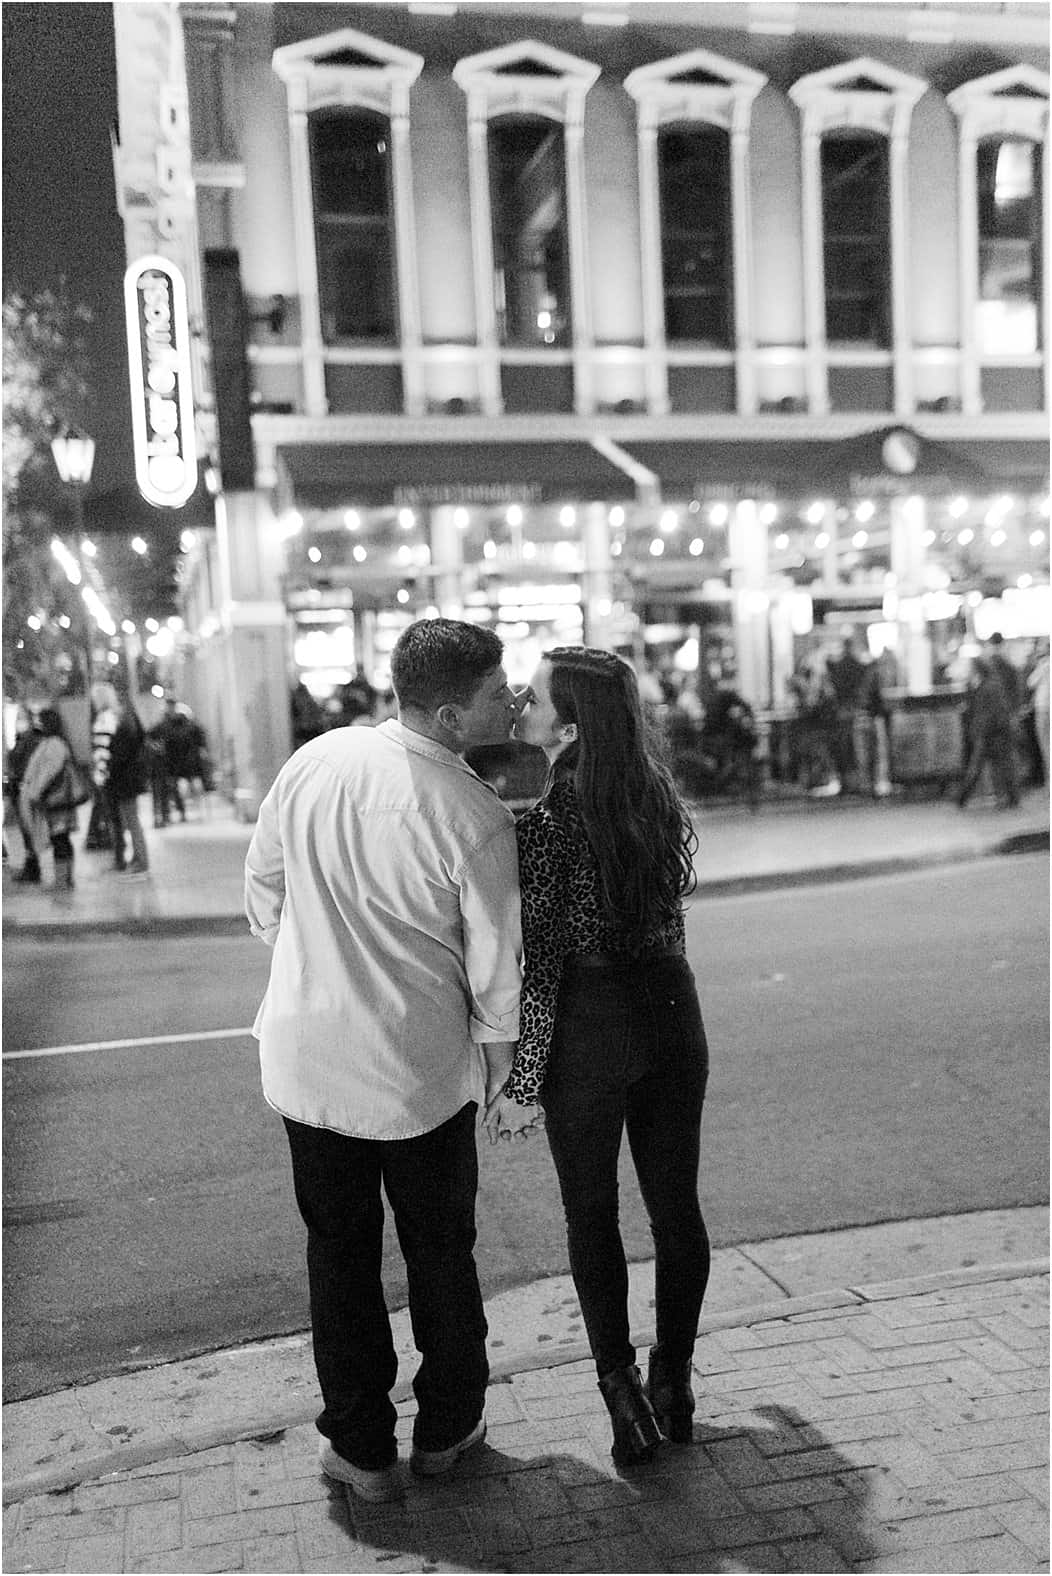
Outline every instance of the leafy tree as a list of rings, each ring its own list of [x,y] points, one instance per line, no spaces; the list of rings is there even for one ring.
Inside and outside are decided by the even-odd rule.
[[[83,628],[83,608],[50,556],[50,536],[68,525],[68,510],[54,477],[50,440],[65,425],[74,424],[90,393],[87,330],[92,318],[88,307],[70,302],[63,279],[56,288],[30,294],[13,287],[4,297],[2,364],[3,396],[3,668],[5,689],[18,694],[31,679],[55,686],[55,663],[67,641],[54,625],[54,618],[66,616],[72,629]],[[30,617],[41,624],[38,630],[26,622]]]

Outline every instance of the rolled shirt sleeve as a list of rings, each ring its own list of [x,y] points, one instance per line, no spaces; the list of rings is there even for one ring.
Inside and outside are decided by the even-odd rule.
[[[277,784],[263,800],[245,863],[245,908],[252,934],[273,948],[277,938],[285,895],[285,868],[277,806],[279,788]]]
[[[517,1040],[519,1031],[519,1001],[521,981],[521,919],[518,879],[518,859],[513,825],[496,832],[464,862],[459,873],[465,969],[471,1005],[470,1036],[477,1043]]]

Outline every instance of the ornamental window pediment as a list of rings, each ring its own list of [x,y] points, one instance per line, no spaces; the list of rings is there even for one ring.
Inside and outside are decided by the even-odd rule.
[[[353,29],[345,29],[275,50],[272,60],[273,70],[287,85],[292,107],[306,111],[341,105],[369,108],[389,115],[407,112],[409,88],[422,71],[424,57]]]
[[[858,127],[889,135],[904,135],[914,106],[928,88],[927,82],[866,56],[801,78],[789,88],[789,96],[803,113],[805,131],[817,133],[837,128]]]
[[[582,120],[585,96],[600,74],[600,66],[537,41],[523,40],[461,59],[453,69],[453,78],[468,97],[470,113],[488,119],[511,114],[544,116],[566,122]]]
[[[763,74],[705,49],[700,48],[635,69],[625,80],[625,89],[637,102],[641,124],[660,125],[679,120],[702,121],[728,129],[743,130],[747,128],[751,104],[768,79]]]
[[[1001,132],[1042,140],[1047,133],[1050,78],[1047,74],[1025,63],[966,82],[948,95],[948,102],[961,123],[962,135],[976,138]]]

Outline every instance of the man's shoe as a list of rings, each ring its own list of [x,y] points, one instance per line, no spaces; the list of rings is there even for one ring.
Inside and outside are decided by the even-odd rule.
[[[328,1439],[323,1437],[319,1440],[318,1457],[321,1470],[329,1478],[351,1487],[360,1498],[373,1503],[383,1503],[403,1498],[403,1490],[397,1469],[397,1463],[385,1468],[371,1469],[358,1467],[339,1454]]]
[[[456,1464],[457,1460],[475,1446],[482,1443],[486,1436],[486,1421],[484,1415],[471,1431],[460,1441],[443,1451],[429,1451],[423,1450],[414,1445],[410,1457],[410,1468],[417,1476],[439,1476],[448,1472]]]
[[[149,867],[137,860],[133,860],[121,869],[120,873],[126,877],[133,877],[144,878],[149,875]]]

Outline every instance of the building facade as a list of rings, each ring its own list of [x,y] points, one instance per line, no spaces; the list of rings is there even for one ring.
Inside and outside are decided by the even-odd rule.
[[[702,693],[730,671],[758,710],[777,714],[800,655],[855,627],[903,697],[936,695],[976,637],[1029,640],[1048,629],[1048,20],[1044,6],[766,3],[235,4],[124,0],[115,9],[120,108],[115,170],[130,259],[160,252],[183,269],[190,298],[199,432],[214,498],[215,528],[185,533],[183,688],[218,742],[240,810],[250,818],[290,747],[289,692],[300,681],[321,703],[359,667],[382,688],[400,628],[428,612],[486,621],[506,640],[510,677],[522,679],[546,645],[583,640],[623,651],[640,665],[672,665]]]

